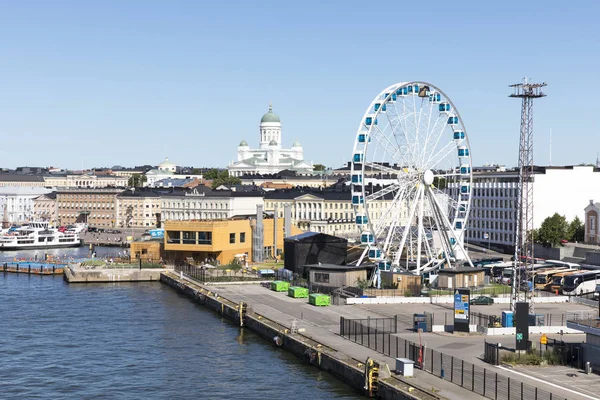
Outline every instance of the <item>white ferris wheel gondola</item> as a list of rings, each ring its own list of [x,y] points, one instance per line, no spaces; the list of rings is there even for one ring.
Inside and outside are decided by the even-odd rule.
[[[355,140],[351,166],[352,203],[355,210],[356,222],[361,232],[361,242],[365,247],[358,265],[368,260],[379,263],[380,269],[403,268],[419,274],[452,265],[459,260],[472,264],[464,248],[463,241],[471,203],[472,174],[471,169],[471,153],[465,127],[458,111],[452,102],[440,89],[426,82],[405,82],[389,86],[374,98],[361,120]]]

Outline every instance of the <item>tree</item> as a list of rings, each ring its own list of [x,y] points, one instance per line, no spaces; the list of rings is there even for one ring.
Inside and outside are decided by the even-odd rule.
[[[585,233],[585,228],[583,222],[576,216],[570,224],[569,224],[567,236],[568,240],[575,242],[583,242]]]
[[[215,178],[209,178],[213,180],[212,184],[212,188],[215,189],[222,185],[228,186],[229,185],[236,185],[241,183],[241,179],[237,177],[229,176],[228,170],[224,170],[219,172],[215,175],[211,174]]]
[[[314,171],[324,171],[326,170],[326,166],[322,164],[315,164],[313,168],[314,168]]]
[[[542,223],[538,231],[538,236],[540,241],[545,244],[555,245],[558,244],[567,237],[569,226],[566,220],[565,216],[562,216],[556,213],[550,217],[546,218]]]
[[[128,182],[128,186],[131,187],[135,188],[142,187],[145,182],[147,182],[147,178],[146,175],[138,174],[134,174],[129,177]]]
[[[219,175],[219,171],[216,169],[215,168],[208,170],[204,175],[204,179],[211,180],[217,179]]]

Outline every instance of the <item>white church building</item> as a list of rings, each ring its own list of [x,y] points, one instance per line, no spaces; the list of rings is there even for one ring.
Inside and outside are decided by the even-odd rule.
[[[274,174],[284,170],[290,170],[296,172],[297,175],[308,175],[313,173],[313,163],[304,161],[303,148],[299,142],[295,141],[290,149],[282,148],[282,128],[280,118],[274,113],[271,104],[268,111],[262,116],[259,128],[260,132],[260,143],[258,149],[251,149],[246,141],[242,140],[237,151],[237,161],[231,162],[228,168],[230,176],[235,176],[240,177],[246,174],[256,175],[257,174]]]

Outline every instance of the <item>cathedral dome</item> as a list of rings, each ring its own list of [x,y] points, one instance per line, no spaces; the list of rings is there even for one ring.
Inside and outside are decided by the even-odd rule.
[[[279,123],[281,122],[279,117],[274,113],[272,109],[272,105],[270,103],[269,107],[269,111],[263,115],[261,119],[261,123]]]
[[[239,145],[239,147],[248,146],[248,143],[244,140],[242,140]]]
[[[168,157],[166,157],[164,161],[158,165],[158,169],[162,171],[175,171],[176,169],[176,165],[173,163],[169,161]]]
[[[271,140],[269,143],[270,146],[276,146],[277,144],[278,143],[274,140]]]
[[[292,147],[302,147],[299,141],[297,140],[293,143]]]

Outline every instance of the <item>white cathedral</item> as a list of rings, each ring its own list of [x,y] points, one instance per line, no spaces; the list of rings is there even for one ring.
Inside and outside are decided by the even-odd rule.
[[[251,149],[246,141],[242,140],[237,151],[237,161],[231,162],[228,168],[230,176],[235,176],[240,177],[246,174],[274,174],[284,170],[288,170],[295,171],[297,175],[307,175],[313,173],[313,163],[304,161],[303,149],[299,142],[295,141],[290,149],[286,149],[282,148],[281,132],[281,123],[280,118],[272,111],[272,105],[270,105],[268,112],[262,116],[259,128],[260,130],[260,144],[259,149]]]

